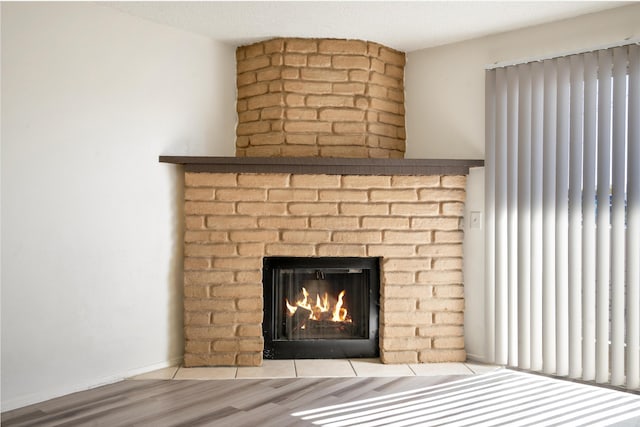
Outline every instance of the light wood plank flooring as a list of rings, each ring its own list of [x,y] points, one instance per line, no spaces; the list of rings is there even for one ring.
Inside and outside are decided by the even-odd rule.
[[[2,426],[230,426],[358,426],[362,427],[452,425],[463,426],[528,425],[532,426],[571,425],[613,425],[621,427],[640,426],[640,395],[622,392],[508,370],[502,370],[479,375],[457,376],[249,379],[211,380],[129,380],[66,396],[2,414]]]

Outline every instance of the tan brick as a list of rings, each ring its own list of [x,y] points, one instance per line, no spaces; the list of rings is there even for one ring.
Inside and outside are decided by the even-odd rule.
[[[420,350],[427,349],[431,348],[431,338],[415,337],[389,338],[385,337],[382,341],[382,347],[385,351]]]
[[[183,267],[185,271],[194,270],[205,270],[210,268],[210,260],[207,258],[195,258],[185,257]]]
[[[313,39],[286,39],[285,42],[285,52],[310,53],[317,52],[317,41]]]
[[[282,78],[281,77],[281,71],[282,71],[280,67],[271,67],[273,68],[264,69],[257,72],[255,78],[258,82],[265,81],[270,81]]]
[[[433,339],[433,347],[437,349],[464,349],[464,337],[437,337]]]
[[[455,188],[464,189],[466,185],[466,176],[464,175],[455,176],[451,175],[442,176],[441,183],[442,181],[442,187],[447,188]]]
[[[237,283],[254,283],[261,287],[262,285],[262,271],[259,269],[255,270],[247,270],[239,271],[235,273],[235,279]]]
[[[234,297],[239,298],[258,297],[262,297],[262,289],[261,285],[229,285],[227,286],[215,286],[211,288],[211,292],[214,297]]]
[[[445,284],[459,284],[463,283],[462,278],[462,271],[447,271],[433,270],[431,271],[422,271],[418,272],[417,281],[419,283],[430,284],[434,285]]]
[[[331,230],[331,231],[338,230],[354,230],[358,228],[359,221],[357,217],[336,216],[334,217],[314,217],[310,218],[310,226],[312,229]]]
[[[237,73],[244,73],[248,71],[256,70],[270,66],[271,64],[270,58],[267,56],[261,56],[249,59],[245,59],[237,62]]]
[[[403,109],[399,103],[392,101],[384,100],[376,98],[372,98],[370,101],[370,107],[374,110],[396,114],[403,114]]]
[[[379,138],[379,146],[385,149],[398,150],[404,153],[406,146],[406,142],[402,139],[385,137],[381,136]]]
[[[261,336],[258,338],[248,338],[239,340],[239,350],[245,352],[252,352],[250,351],[258,352],[263,352],[264,341]]]
[[[386,324],[400,325],[411,326],[415,326],[428,325],[432,323],[432,314],[427,312],[421,312],[414,311],[410,312],[383,312],[383,322]]]
[[[287,145],[282,147],[281,156],[284,157],[318,157],[318,148],[314,146],[294,145]]]
[[[401,127],[405,125],[405,120],[404,115],[393,114],[385,113],[379,113],[378,118],[378,120],[382,123],[384,123],[397,126],[401,126]]]
[[[402,67],[405,65],[405,53],[398,51],[382,46],[379,54],[380,58],[386,63]]]
[[[371,61],[371,70],[381,74],[383,74],[385,70],[385,66],[384,62],[377,58],[372,58]]]
[[[243,112],[248,110],[248,101],[246,100],[238,99],[236,103],[236,111],[239,113]]]
[[[257,77],[255,72],[251,71],[252,72],[247,72],[238,74],[237,77],[237,86],[239,87],[250,84],[254,83],[257,81]]]
[[[435,216],[439,215],[439,203],[393,203],[390,207],[391,214],[396,215],[424,216]]]
[[[331,67],[331,59],[332,57],[328,55],[309,55],[308,58],[307,65],[310,67]]]
[[[339,54],[364,55],[367,51],[367,47],[365,42],[357,40],[320,40],[318,49],[320,53]]]
[[[185,188],[185,200],[198,200],[202,201],[211,200],[214,198],[214,190],[210,188]]]
[[[416,351],[381,351],[380,357],[383,364],[394,364],[417,363],[418,361],[418,355]]]
[[[248,110],[260,109],[268,107],[272,107],[279,106],[283,104],[283,96],[279,93],[271,93],[257,96],[248,99]]]
[[[337,94],[365,94],[366,88],[365,84],[361,82],[354,82],[342,83],[338,82],[333,84],[332,89],[332,93]]]
[[[278,232],[270,230],[250,230],[248,231],[230,231],[229,236],[230,240],[234,242],[274,242],[278,240]]]
[[[398,89],[402,88],[402,80],[395,78],[382,74],[376,72],[372,72],[370,76],[370,80],[372,84],[380,85],[385,87]]]
[[[435,320],[434,320],[436,324],[447,324],[462,325],[464,322],[464,314],[460,312],[437,312],[433,315],[435,316]]]
[[[237,205],[237,211],[239,214],[243,214],[255,216],[281,215],[286,213],[287,207],[285,203],[276,203],[254,202],[239,202]]]
[[[355,56],[335,55],[332,60],[332,64],[334,68],[341,69],[358,69],[369,70],[370,66],[370,62],[368,57],[362,56]]]
[[[360,202],[364,202],[368,200],[368,195],[367,191],[363,190],[345,190],[342,189],[338,190],[319,190],[318,195],[320,201],[343,201]]]
[[[318,68],[302,68],[301,71],[301,78],[304,80],[316,81],[331,82],[340,82],[347,81],[349,76],[347,71],[343,70],[324,69]]]
[[[316,253],[315,247],[316,248],[315,244],[284,244],[276,243],[267,245],[265,249],[265,254],[269,256],[314,256]]]
[[[220,189],[216,191],[216,199],[222,201],[266,201],[266,189],[238,188],[236,189]]]
[[[186,215],[206,215],[219,214],[226,215],[234,213],[234,203],[205,202],[187,201],[185,204],[184,210]]]
[[[283,68],[281,74],[282,79],[286,79],[293,80],[299,79],[299,73],[300,75],[299,69],[295,68]]]
[[[353,203],[340,203],[340,213],[347,215],[383,215],[389,213],[389,205],[387,204]]]
[[[320,215],[337,215],[338,211],[338,205],[335,203],[290,203],[288,207],[290,213],[294,215],[311,215],[315,216]]]
[[[459,219],[455,217],[422,217],[418,218],[411,218],[411,228],[417,230],[457,230],[459,227]]]
[[[317,246],[317,252],[319,256],[348,257],[361,257],[366,255],[366,249],[364,245],[330,244],[322,244]]]
[[[434,337],[457,336],[463,336],[464,330],[463,326],[447,325],[432,325],[418,328],[418,335],[425,337]]]
[[[381,328],[381,336],[388,338],[410,337],[417,336],[416,332],[417,328],[413,326],[392,326],[386,325]]]
[[[262,329],[259,323],[255,325],[239,325],[237,329],[237,336],[242,337],[262,337]]]
[[[263,121],[257,121],[259,122],[239,123],[236,130],[237,135],[250,135],[258,133],[265,133],[271,131],[271,126],[269,122]]]
[[[431,231],[385,231],[383,235],[383,241],[387,243],[413,244],[423,244],[431,242]]]
[[[269,88],[268,84],[259,82],[252,84],[243,86],[237,89],[237,97],[241,99],[264,94],[268,92]]]
[[[404,77],[404,67],[402,67],[390,64],[387,64],[384,69],[384,73],[389,76],[399,80],[402,81]]]
[[[186,231],[184,237],[184,241],[187,242],[209,242],[210,240],[210,232],[208,231]]]
[[[411,245],[390,245],[386,244],[384,245],[369,245],[367,250],[368,256],[393,257],[402,257],[413,256],[415,253],[415,246]]]
[[[286,113],[287,119],[294,120],[315,120],[317,117],[317,110],[313,109],[303,108],[296,108],[292,109],[288,109]]]
[[[387,298],[382,305],[383,312],[410,312],[415,311],[417,306],[416,299],[391,299]]]
[[[261,350],[260,352],[250,353],[241,353],[237,355],[235,364],[239,366],[262,366],[262,359],[263,355]]]
[[[409,218],[399,217],[364,217],[362,220],[362,228],[369,229],[383,229],[387,230],[392,229],[408,229],[410,224]]]
[[[250,143],[252,146],[273,145],[280,145],[284,143],[284,135],[281,133],[276,133],[270,132],[272,133],[258,134],[252,135],[248,138],[250,138]]]
[[[370,79],[369,78],[370,72],[365,70],[350,70],[349,73],[349,77],[350,81],[365,82],[369,83]]]
[[[417,251],[418,255],[434,257],[461,257],[463,254],[463,249],[461,244],[431,244],[427,245],[422,245],[418,246]]]
[[[346,188],[373,188],[380,187],[385,188],[390,186],[391,177],[387,176],[366,176],[348,175],[346,176],[342,176],[342,186]]]
[[[434,293],[436,297],[441,298],[464,298],[464,288],[461,284],[459,285],[444,285],[434,286]]]
[[[264,254],[264,243],[241,243],[237,245],[237,249],[238,255],[243,256],[260,256]]]
[[[371,201],[381,201],[389,203],[405,201],[418,201],[418,196],[415,190],[409,189],[391,190],[383,190],[375,189],[371,191],[370,196]]]
[[[340,188],[340,175],[291,175],[291,186],[299,188]]]
[[[438,270],[461,270],[463,266],[462,258],[438,258],[433,261],[433,269]]]
[[[281,146],[275,145],[264,145],[262,146],[248,147],[245,151],[245,156],[250,157],[270,157],[281,156]]]
[[[205,366],[232,366],[235,362],[236,353],[218,353],[200,354],[186,353],[184,357],[184,366],[188,368],[190,367]]]
[[[307,57],[306,55],[298,54],[286,54],[283,58],[284,64],[285,66],[294,67],[301,67],[306,66],[307,62]]]
[[[209,298],[209,286],[184,286],[184,297],[191,298]],[[205,324],[209,322],[207,321]]]
[[[420,300],[418,306],[420,310],[434,312],[447,311],[462,312],[464,309],[464,299],[452,299],[432,298]]]
[[[260,119],[260,111],[256,110],[251,110],[249,111],[245,111],[243,112],[238,114],[238,118],[240,123],[251,122],[256,121]],[[249,138],[245,137],[238,136],[236,141],[241,140],[239,141],[249,140],[247,139]]]
[[[428,176],[392,176],[392,186],[397,187],[420,188],[427,188],[438,187],[440,184],[440,175],[430,175]]]
[[[334,242],[347,243],[377,243],[381,242],[381,232],[377,231],[349,231],[345,232],[339,231],[334,232],[331,240]]]
[[[305,243],[310,243],[329,242],[331,239],[331,233],[327,231],[309,231],[306,230],[302,231],[282,231],[282,242]]]
[[[212,256],[217,256],[234,255],[236,251],[235,245],[231,244],[194,244],[190,243],[185,245],[185,251],[184,249],[185,256],[193,257]]]
[[[463,350],[451,350],[433,349],[425,350],[420,352],[419,359],[421,363],[433,363],[456,362],[464,362],[466,359],[466,352]]]
[[[439,202],[454,201],[465,201],[465,190],[443,189],[419,189],[419,194],[420,200]]]
[[[284,108],[281,106],[276,106],[272,107],[264,108],[260,111],[260,116],[262,120],[264,120],[279,119],[284,117]]]
[[[280,38],[276,39],[274,39],[264,42],[260,42],[264,45],[264,49],[266,54],[285,51],[284,50],[284,43],[285,43],[284,39]]]
[[[231,283],[233,280],[233,273],[229,272],[219,271],[208,271],[204,272],[184,272],[184,281],[185,285],[199,285],[208,284]]]
[[[442,214],[445,215],[459,216],[459,217],[463,216],[464,212],[464,203],[460,202],[447,202],[441,203],[442,209]]]
[[[400,103],[404,103],[404,90],[402,89],[397,89],[389,88],[387,93],[387,97],[391,100]]]
[[[238,310],[243,311],[262,311],[263,307],[263,303],[262,299],[258,298],[242,298],[237,300],[237,306]]]
[[[284,127],[285,131],[290,132],[322,132],[327,133],[331,132],[331,123],[324,122],[308,121],[286,121]]]
[[[425,258],[386,258],[383,262],[384,268],[388,271],[407,271],[411,272],[429,270],[430,268],[430,260]]]
[[[255,217],[234,215],[234,216],[226,215],[228,216],[219,215],[207,217],[206,225],[208,229],[227,230],[254,228],[257,226],[257,220]]]
[[[212,347],[213,351],[218,352],[233,352],[238,350],[239,345],[239,341],[236,339],[227,339],[225,340],[216,340],[212,342]]]
[[[308,95],[306,99],[305,105],[309,107],[352,107],[355,105],[353,96],[330,95],[321,96],[313,95]]]
[[[340,135],[342,136],[334,135],[319,135],[318,138],[318,145],[328,145],[345,146],[349,145],[360,146],[365,145],[365,135]]]
[[[413,286],[407,285],[405,286],[387,286],[383,288],[383,295],[387,298],[405,298],[409,297],[422,298],[427,298],[431,296],[432,290],[430,286],[423,286],[417,285]],[[417,326],[414,323],[413,326]]]
[[[377,123],[372,123],[368,125],[368,131],[373,134],[378,135],[394,138],[397,136],[397,127],[392,125],[383,124]]]
[[[371,84],[367,86],[367,94],[372,97],[378,98],[385,99],[387,98],[388,88],[381,86]]]
[[[187,172],[185,175],[185,187],[232,187],[236,185],[236,180],[237,174],[233,173],[207,173]]]
[[[261,259],[256,257],[233,257],[229,258],[217,257],[212,260],[212,264],[213,268],[220,269],[226,269],[235,270],[247,268],[255,268],[257,265],[259,268]]]
[[[363,147],[352,145],[331,145],[327,146],[320,147],[320,157],[358,158],[366,158],[369,151],[367,147]]]
[[[366,123],[348,122],[338,122],[333,125],[333,132],[340,134],[361,134],[366,132]]]
[[[415,284],[415,274],[412,272],[401,272],[382,270],[382,278],[385,284],[390,285],[398,285]]]
[[[192,298],[186,297],[184,300],[184,308],[185,312],[196,311],[224,310],[233,310],[235,305],[233,299],[210,299]]]
[[[185,334],[185,338],[189,339],[198,340],[220,338],[233,337],[235,328],[232,326],[224,325],[226,326],[209,326],[205,327],[187,326],[184,329]]]
[[[312,134],[293,134],[289,133],[285,135],[285,140],[287,144],[302,145],[316,145],[316,135]]]
[[[266,217],[258,219],[258,227],[264,229],[304,229],[308,227],[308,219],[305,217],[295,217],[280,216],[276,217]]]
[[[434,242],[439,243],[462,243],[464,235],[462,231],[435,231],[434,236]]]
[[[211,344],[209,341],[199,341],[187,340],[185,343],[185,352],[190,353],[209,353]]]
[[[331,83],[327,82],[308,82],[288,80],[284,82],[284,90],[288,92],[299,93],[307,95],[308,94],[327,94],[331,93]]]
[[[320,120],[331,121],[335,121],[356,122],[364,120],[365,112],[360,110],[346,109],[324,109],[326,110],[321,110],[319,116]]]

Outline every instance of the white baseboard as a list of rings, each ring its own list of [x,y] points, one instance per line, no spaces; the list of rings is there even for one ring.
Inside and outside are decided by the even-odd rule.
[[[13,398],[6,401],[2,401],[1,412],[4,412],[41,402],[73,393],[83,391],[110,384],[121,381],[128,378],[156,370],[178,365],[182,363],[183,358],[179,356],[166,361],[143,367],[127,370],[119,374],[106,377],[98,378],[93,381],[63,387],[29,394]]]

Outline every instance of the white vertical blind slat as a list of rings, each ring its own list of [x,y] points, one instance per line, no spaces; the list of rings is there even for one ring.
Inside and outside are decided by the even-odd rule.
[[[582,258],[582,221],[581,214],[582,207],[583,113],[584,103],[583,96],[584,72],[582,55],[571,56],[570,118],[569,167],[569,209],[568,268],[569,328],[569,376],[573,378],[580,378],[582,374],[582,280],[581,276]]]
[[[596,319],[596,229],[596,138],[597,84],[597,59],[595,53],[586,53],[585,57],[584,74],[585,74],[584,93],[584,134],[583,157],[583,195],[584,201],[582,207],[583,222],[582,235],[582,276],[583,352],[583,380],[594,380],[596,368],[596,329],[595,325]]]
[[[544,107],[543,132],[543,265],[543,372],[551,374],[556,372],[556,332],[555,309],[555,204],[556,136],[556,99],[557,95],[556,80],[556,70],[555,61],[547,59],[544,63]]]
[[[626,386],[632,389],[640,387],[640,237],[640,184],[640,45],[629,46],[629,93],[628,132],[627,204],[627,237],[626,244],[627,268],[626,273],[627,309],[627,348],[626,363],[627,367],[626,378]]]
[[[531,273],[531,244],[530,240],[531,226],[531,122],[532,118],[531,105],[531,67],[527,63],[516,67],[519,74],[518,123],[518,150],[517,225],[518,230],[517,239],[517,285],[518,301],[517,305],[518,323],[518,332],[516,340],[518,344],[518,367],[525,369],[531,369],[531,289],[530,285]]]
[[[538,371],[543,370],[542,341],[542,241],[542,214],[543,192],[542,182],[543,170],[542,162],[543,156],[543,83],[544,71],[542,62],[532,63],[531,116],[531,219],[531,261],[530,268],[531,276],[530,285],[531,305],[530,309],[531,313],[530,320],[531,332],[531,369]]]
[[[626,102],[627,92],[626,88],[627,48],[622,47],[614,49],[612,129],[612,200],[611,271],[611,384],[616,385],[624,385],[624,349],[625,345],[624,332],[625,314],[624,310],[625,266],[625,212],[626,126]]]
[[[558,58],[557,63],[558,70],[557,85],[557,106],[556,169],[556,190],[555,235],[556,251],[555,256],[556,274],[556,375],[567,375],[569,371],[569,315],[568,292],[568,221],[569,151],[570,91],[570,64],[568,58]]]
[[[495,302],[495,322],[496,326],[495,347],[495,361],[499,364],[508,364],[508,298],[507,229],[507,85],[506,72],[499,68],[496,72],[496,87],[495,170]]]
[[[485,89],[486,93],[485,100],[486,121],[485,132],[486,145],[485,150],[485,249],[485,352],[488,361],[495,361],[495,242],[495,148],[496,104],[495,89],[496,74],[495,70],[491,70],[486,73]]]
[[[609,205],[610,177],[611,91],[611,70],[612,60],[610,51],[600,51],[598,55],[598,129],[597,152],[597,224],[596,247],[596,339],[597,343],[596,352],[596,382],[605,383],[609,378],[609,314],[610,248],[610,220]]]
[[[507,244],[508,256],[507,260],[508,268],[508,362],[511,366],[518,366],[518,247],[517,243],[518,233],[518,150],[518,75],[516,67],[509,67],[507,74],[507,157],[507,210],[508,221]]]

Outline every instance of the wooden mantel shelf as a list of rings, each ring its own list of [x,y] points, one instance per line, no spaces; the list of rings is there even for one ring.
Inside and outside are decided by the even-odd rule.
[[[219,157],[197,156],[159,156],[159,162],[185,165],[185,172],[242,173],[281,173],[304,174],[357,175],[467,175],[470,167],[484,166],[484,160],[440,159],[383,159],[298,157],[294,158],[280,157]]]

